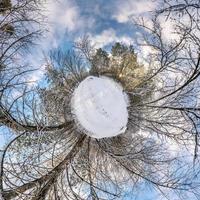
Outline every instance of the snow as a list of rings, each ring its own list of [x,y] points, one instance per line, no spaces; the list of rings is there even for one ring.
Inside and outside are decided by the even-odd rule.
[[[112,137],[124,133],[127,127],[128,117],[128,112],[127,108],[128,104],[128,99],[126,94],[123,90],[122,86],[114,80],[104,76],[98,77],[93,76],[89,76],[82,81],[74,91],[71,103],[72,108],[72,112],[75,116],[75,120],[82,131],[88,135],[92,137],[97,138]]]

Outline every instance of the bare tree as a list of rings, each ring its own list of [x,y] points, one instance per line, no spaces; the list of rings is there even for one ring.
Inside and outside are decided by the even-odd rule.
[[[13,110],[12,109],[14,105],[17,100],[16,95],[14,98],[11,94],[20,94],[19,97],[28,92],[27,85],[29,81],[25,78],[27,74],[33,72],[34,70],[28,63],[24,58],[24,52],[27,55],[30,46],[35,44],[41,35],[42,31],[44,31],[44,26],[42,29],[41,27],[44,21],[44,17],[41,13],[42,7],[42,1],[29,0],[17,1],[2,0],[0,3],[0,124],[3,125],[4,124],[13,128],[21,129],[26,125],[19,121],[11,114]]]
[[[198,12],[199,8],[199,1],[193,2],[184,0],[183,3],[171,1],[164,1],[164,6],[162,10],[157,10],[149,27],[142,19],[133,23],[142,30],[141,47],[149,48],[150,52],[146,64],[148,68],[138,63],[137,56],[132,48],[119,43],[113,46],[113,53],[110,58],[104,50],[94,50],[87,38],[84,38],[82,42],[76,43],[74,49],[64,53],[59,50],[51,53],[47,63],[47,77],[49,81],[49,88],[27,91],[25,87],[22,94],[14,103],[16,114],[2,107],[4,117],[2,123],[18,133],[17,137],[7,145],[2,157],[0,187],[4,199],[60,200],[65,199],[122,199],[124,192],[130,189],[133,197],[137,191],[139,186],[144,183],[150,185],[167,199],[183,199],[194,198],[199,199],[199,159],[198,155],[199,139],[199,69],[200,65]],[[90,75],[95,76],[107,76],[122,84],[123,87],[129,98],[129,119],[126,132],[116,137],[99,139],[91,138],[79,129],[72,113],[70,101],[74,90],[80,82]],[[174,24],[174,33],[178,36],[173,41],[166,40],[163,34],[161,16],[168,20],[172,20]],[[168,141],[175,143],[177,148],[179,145],[182,151],[174,153],[170,148]],[[190,149],[194,150],[192,156]],[[183,21],[183,15],[187,20]],[[172,193],[177,197],[171,197]]]
[[[166,113],[169,111],[174,112],[181,115],[183,119],[190,122],[190,127],[188,131],[195,139],[195,149],[194,156],[197,157],[198,141],[198,129],[199,107],[199,91],[198,87],[199,81],[200,54],[199,37],[199,1],[179,1],[175,2],[171,1],[164,1],[164,6],[162,10],[157,10],[150,26],[146,25],[143,19],[138,22],[134,21],[135,24],[142,28],[145,32],[143,35],[143,41],[141,45],[147,48],[149,47],[153,53],[150,53],[148,59],[152,61],[152,59],[154,64],[148,62],[152,69],[152,75],[147,80],[156,80],[160,81],[159,96],[141,105],[149,108],[150,109],[159,109]],[[175,40],[167,41],[164,38],[164,34],[162,24],[163,16],[165,20],[170,20],[170,22],[174,24],[173,34],[177,35]],[[184,128],[186,128],[186,124],[183,124]]]

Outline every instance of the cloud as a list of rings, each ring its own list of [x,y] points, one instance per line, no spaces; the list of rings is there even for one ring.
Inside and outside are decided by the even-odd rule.
[[[137,16],[149,11],[151,11],[155,9],[157,4],[156,3],[155,1],[147,0],[142,0],[138,1],[134,0],[129,0],[125,1],[123,0],[119,0],[117,1],[116,2],[116,11],[113,15],[112,17],[118,22],[120,23],[124,23],[128,22],[131,16],[135,15]]]
[[[96,48],[101,48],[111,44],[115,42],[119,42],[129,45],[133,43],[132,37],[131,39],[130,37],[125,35],[119,36],[117,36],[116,31],[114,29],[110,28],[110,29],[105,30],[100,33],[101,34],[94,35],[90,35],[90,39],[93,46],[94,44]]]
[[[41,69],[37,71],[36,72],[31,74],[30,77],[28,76],[29,77],[28,81],[29,81],[28,85],[30,86],[34,86],[38,84],[38,81],[42,80],[43,76],[44,76],[45,70],[43,69]]]
[[[68,38],[67,40],[73,41],[77,36],[78,35],[84,35],[87,31],[91,29],[95,26],[96,18],[92,16],[85,15],[82,13],[83,9],[76,1],[70,0],[63,0],[57,1],[49,0],[45,7],[46,9],[45,15],[47,18],[47,27],[48,31],[41,45],[44,50],[48,50],[54,48],[58,48],[61,44],[61,47],[63,42],[66,38],[66,34]]]
[[[46,24],[48,31],[44,33],[43,37],[40,41],[40,43],[37,47],[37,49],[34,49],[32,53],[26,58],[31,64],[34,68],[41,68],[36,71],[35,71],[28,76],[28,79],[30,83],[27,85],[32,86],[36,85],[38,81],[40,81],[43,77],[45,70],[43,66],[44,58],[44,54],[48,53],[50,49],[58,48],[59,46],[62,42],[65,36],[66,31],[71,32],[77,31],[82,25],[83,23],[84,25],[83,20],[80,15],[79,7],[74,3],[74,1],[67,0],[57,1],[49,0],[45,5],[45,10],[44,15],[46,16],[47,20],[47,24]]]
[[[27,80],[27,86],[31,88],[32,87],[36,86],[38,83],[38,82],[42,80],[42,77],[43,79],[46,71],[45,70],[46,65],[44,64],[40,64],[39,67],[39,69],[37,69],[31,73],[26,75],[25,80],[26,82]],[[38,68],[37,62],[35,65],[35,67],[37,66]]]
[[[49,28],[54,29],[56,29],[54,31],[62,29],[66,29],[69,31],[74,31],[79,28],[80,24],[80,12],[78,6],[72,1],[67,0],[65,1],[59,1],[61,2],[55,1],[48,1],[50,2],[46,4],[46,8],[47,12],[46,14],[49,22]]]
[[[167,43],[175,40],[176,41],[180,40],[180,35],[176,33],[175,29],[176,25],[176,23],[172,20],[170,18],[167,20],[166,21],[166,16],[161,16],[157,19],[159,19],[160,25],[162,29],[162,40],[163,38],[164,42],[168,42]]]
[[[67,32],[68,33],[72,34],[79,32],[84,26],[88,25],[85,18],[81,15],[81,11],[79,7],[76,3],[77,2],[69,0],[65,0],[55,1],[51,0],[47,2],[45,6],[45,10],[44,14],[47,19],[47,24],[46,24],[48,32],[45,33],[45,37],[42,41],[41,45],[41,49],[46,50],[52,49],[53,48],[57,48],[61,43],[65,37]],[[70,40],[72,39],[71,37]]]

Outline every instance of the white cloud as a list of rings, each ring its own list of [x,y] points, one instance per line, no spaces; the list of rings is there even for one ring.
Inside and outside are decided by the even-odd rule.
[[[65,9],[64,13],[61,16],[59,20],[59,24],[62,25],[68,29],[68,31],[72,31],[77,29],[80,26],[79,21],[80,23],[80,19],[77,19],[80,17],[78,13],[78,8],[73,6],[71,7],[69,8],[71,9]]]
[[[110,29],[105,30],[100,33],[100,34],[92,36],[93,35],[90,35],[90,39],[92,43],[93,46],[94,44],[96,48],[101,48],[107,45],[111,44],[115,42],[119,42],[129,45],[133,43],[133,42],[132,38],[129,37],[125,35],[119,36],[116,35],[116,31],[114,29],[110,28]]]
[[[46,3],[45,8],[46,12],[44,14],[47,18],[47,25],[48,33],[47,31],[45,37],[43,40],[41,44],[41,49],[48,50],[48,49],[57,48],[60,44],[64,37],[66,32],[71,33],[75,33],[80,30],[84,28],[84,26],[88,25],[88,24],[85,18],[80,14],[80,10],[78,6],[75,2],[75,1],[68,0],[64,0],[56,1],[51,0]]]
[[[166,16],[161,16],[157,19],[159,19],[160,25],[162,29],[162,39],[166,42],[170,42],[174,40],[178,41],[180,39],[180,35],[176,33],[175,32],[175,27],[176,25],[174,21],[172,20],[170,20],[170,17],[167,21],[166,18]]]
[[[47,15],[49,23],[49,27],[52,29],[56,28],[55,29],[54,31],[56,31],[57,28],[59,32],[60,29],[66,29],[69,31],[74,31],[79,28],[80,24],[80,15],[78,6],[71,1],[67,0],[65,1],[59,1],[61,2],[55,1],[49,1],[46,6],[47,11]]]
[[[46,53],[50,50],[59,46],[63,39],[66,31],[71,32],[77,31],[84,23],[83,22],[83,18],[81,18],[80,13],[78,6],[74,3],[74,1],[69,0],[65,0],[57,1],[49,0],[45,5],[45,10],[44,14],[47,18],[47,23],[46,25],[48,30],[44,35],[39,44],[32,54],[29,55],[27,59],[31,64],[34,68],[40,68],[29,75],[27,78],[30,87],[35,85],[43,78],[45,70],[43,64],[44,60],[43,62],[44,53]]]
[[[74,36],[76,36],[80,34],[84,34],[85,32],[93,27],[95,22],[95,18],[82,15],[81,13],[81,9],[83,9],[75,2],[77,1],[69,0],[63,0],[57,1],[51,0],[45,5],[46,9],[45,16],[47,17],[48,25],[47,29],[49,30],[46,34],[45,39],[42,41],[41,48],[46,50],[47,49],[57,48],[66,36],[66,33],[69,33],[69,38],[70,40],[74,40]]]
[[[129,0],[125,1],[123,0],[120,0],[116,1],[116,11],[113,16],[113,18],[117,20],[120,23],[124,23],[128,22],[131,16],[135,15],[137,16],[146,12],[154,10],[157,4],[156,5],[156,1],[146,0],[142,0],[138,1],[134,0]]]
[[[28,82],[28,86],[32,87],[33,86],[37,85],[38,84],[38,80],[39,81],[43,78],[45,71],[45,69],[46,65],[44,64],[40,66],[40,69],[37,69],[37,70],[33,72],[28,75],[27,75],[26,79]]]
[[[104,30],[103,32],[98,35],[91,36],[91,38],[90,38],[92,43],[94,44],[96,48],[100,48],[112,43],[113,42],[115,41],[116,35],[115,31],[112,29],[107,29],[109,30]]]

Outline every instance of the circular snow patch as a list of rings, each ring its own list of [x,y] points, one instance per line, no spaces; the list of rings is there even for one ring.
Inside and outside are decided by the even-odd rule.
[[[78,86],[74,91],[72,99],[72,111],[75,116],[75,119],[80,128],[85,131],[85,133],[92,137],[97,138],[112,137],[125,132],[128,120],[128,113],[127,106],[128,104],[127,99],[127,95],[123,91],[123,87],[112,79],[103,76],[99,77],[89,76],[81,82]]]

